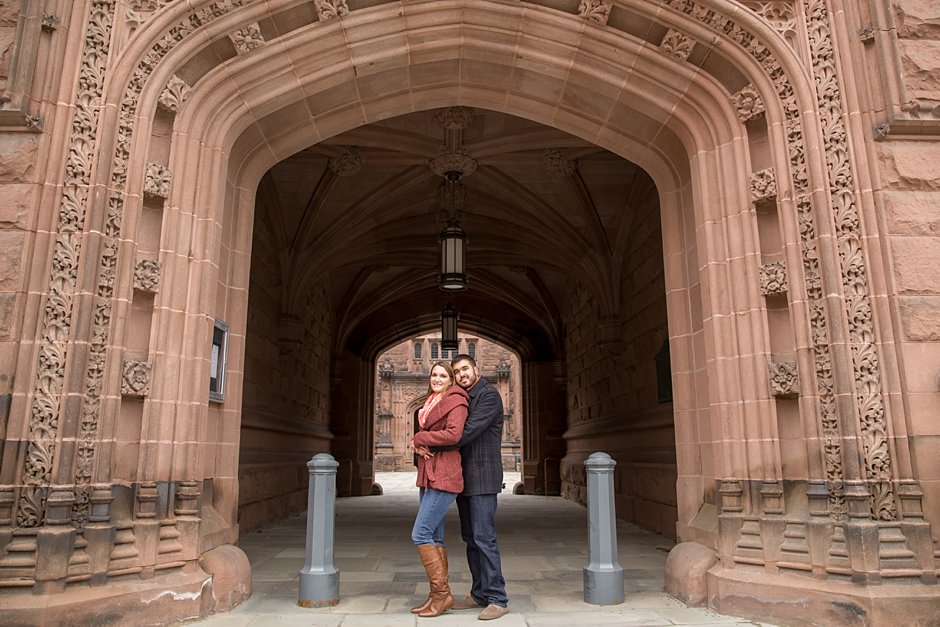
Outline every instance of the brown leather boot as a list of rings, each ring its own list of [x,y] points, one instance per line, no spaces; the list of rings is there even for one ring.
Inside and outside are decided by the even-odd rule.
[[[448,585],[449,583],[449,578],[448,561],[446,547],[443,545],[437,544],[437,548],[441,556],[444,566],[444,572],[448,579]],[[422,603],[410,609],[411,613],[418,613],[427,609],[431,602],[432,598],[429,592],[427,599]]]
[[[427,608],[417,613],[421,617],[436,617],[451,607],[455,603],[448,584],[448,577],[443,557],[437,546],[433,544],[425,544],[416,546],[428,577],[431,600]]]

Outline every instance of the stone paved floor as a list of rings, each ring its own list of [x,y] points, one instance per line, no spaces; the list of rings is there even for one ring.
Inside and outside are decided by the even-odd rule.
[[[376,481],[383,486],[384,495],[337,499],[335,534],[335,565],[340,571],[340,603],[333,608],[307,609],[297,606],[298,574],[304,563],[305,517],[298,516],[243,538],[240,544],[253,566],[253,597],[234,610],[192,624],[229,627],[289,625],[330,626],[411,626],[431,623],[410,613],[409,608],[427,596],[425,575],[409,536],[418,503],[413,473],[377,473]],[[511,612],[494,623],[500,627],[599,625],[754,625],[759,623],[722,615],[700,608],[689,608],[663,591],[663,569],[672,541],[624,522],[618,522],[618,559],[624,571],[625,603],[604,608],[583,602],[583,568],[587,562],[586,509],[557,497],[522,496],[510,494],[519,473],[506,473],[507,488],[500,497],[497,525]],[[450,577],[456,597],[468,592],[470,577],[463,555],[456,509],[452,507],[446,520],[448,544],[451,550]],[[474,611],[449,611],[437,619],[440,626],[481,625]]]

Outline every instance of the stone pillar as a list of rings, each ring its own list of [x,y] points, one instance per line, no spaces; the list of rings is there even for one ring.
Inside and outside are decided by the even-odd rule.
[[[623,570],[618,563],[616,525],[613,482],[613,471],[616,463],[607,453],[597,452],[589,456],[585,463],[587,474],[587,502],[589,521],[589,564],[584,569],[584,602],[598,605],[610,605],[622,603],[624,599],[624,583]]]
[[[335,518],[336,474],[339,463],[330,455],[325,453],[316,454],[308,463],[309,483],[306,540],[306,559],[305,564],[299,575],[298,605],[309,608],[331,606],[336,605],[339,601],[339,572],[333,564],[334,524]]]

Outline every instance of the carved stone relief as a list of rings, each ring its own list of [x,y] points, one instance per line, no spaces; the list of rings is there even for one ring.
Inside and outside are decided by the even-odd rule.
[[[547,149],[543,155],[543,165],[548,173],[557,178],[566,178],[572,176],[576,170],[576,163],[563,152],[557,149]]]
[[[660,47],[664,52],[682,61],[688,60],[695,45],[695,41],[687,36],[670,28],[666,35],[662,41]]]
[[[158,104],[162,109],[174,113],[178,113],[182,105],[189,96],[191,92],[191,88],[187,83],[174,74],[169,80],[164,90],[161,94],[158,100]]]
[[[171,175],[169,170],[165,165],[154,163],[148,163],[145,175],[144,186],[144,193],[153,196],[164,198],[168,198],[170,189]]]
[[[773,362],[769,364],[769,369],[771,389],[773,396],[780,398],[790,398],[799,395],[799,385],[798,372],[796,363],[790,362]]]
[[[777,186],[774,168],[768,168],[754,173],[750,177],[749,185],[752,201],[759,201],[777,196]]]
[[[340,177],[350,177],[354,176],[360,172],[362,168],[362,159],[358,147],[354,146],[343,146],[339,155],[330,157],[328,161],[328,168]]]
[[[792,45],[797,35],[797,18],[793,0],[743,0],[742,4],[766,20]]]
[[[334,18],[344,16],[349,14],[349,10],[347,0],[315,0],[315,4],[318,14],[319,20],[323,21]]]
[[[136,264],[134,274],[134,288],[146,292],[154,292],[158,291],[161,273],[161,265],[159,261],[148,259],[143,259]]]
[[[472,120],[475,112],[472,107],[458,106],[446,108],[437,114],[438,120],[444,129],[449,130],[462,130],[468,127]]]
[[[257,23],[251,23],[237,30],[229,35],[229,37],[233,44],[237,53],[241,55],[263,46],[265,42],[264,38]]]
[[[41,26],[42,30],[50,32],[55,31],[59,28],[60,23],[60,19],[57,15],[46,13],[42,15]]]
[[[152,366],[149,362],[133,360],[128,360],[123,363],[121,392],[123,396],[132,396],[139,397],[146,396],[149,392]]]
[[[463,147],[450,148],[444,145],[434,158],[429,161],[429,166],[432,172],[439,176],[443,176],[448,172],[461,172],[463,176],[468,176],[477,170],[478,161],[471,157],[469,151]]]
[[[587,20],[602,26],[607,24],[612,6],[612,2],[604,0],[580,0],[579,4],[578,15]]]
[[[788,291],[788,279],[785,262],[772,262],[760,266],[760,275],[761,289],[763,296],[783,294]]]
[[[764,116],[765,106],[759,94],[753,85],[748,85],[731,96],[731,101],[738,113],[739,119],[744,122]]]

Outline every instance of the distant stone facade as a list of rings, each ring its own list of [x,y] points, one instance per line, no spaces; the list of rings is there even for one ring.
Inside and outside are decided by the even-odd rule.
[[[408,445],[415,431],[416,413],[426,398],[429,372],[433,363],[439,360],[448,360],[458,353],[473,355],[481,373],[499,392],[502,398],[504,410],[502,453],[503,468],[508,471],[518,471],[521,464],[521,430],[523,425],[519,360],[513,352],[497,344],[475,336],[461,336],[458,350],[443,351],[439,335],[423,335],[400,343],[379,356],[376,369],[374,465],[376,471],[408,471],[414,468],[413,454]]]

